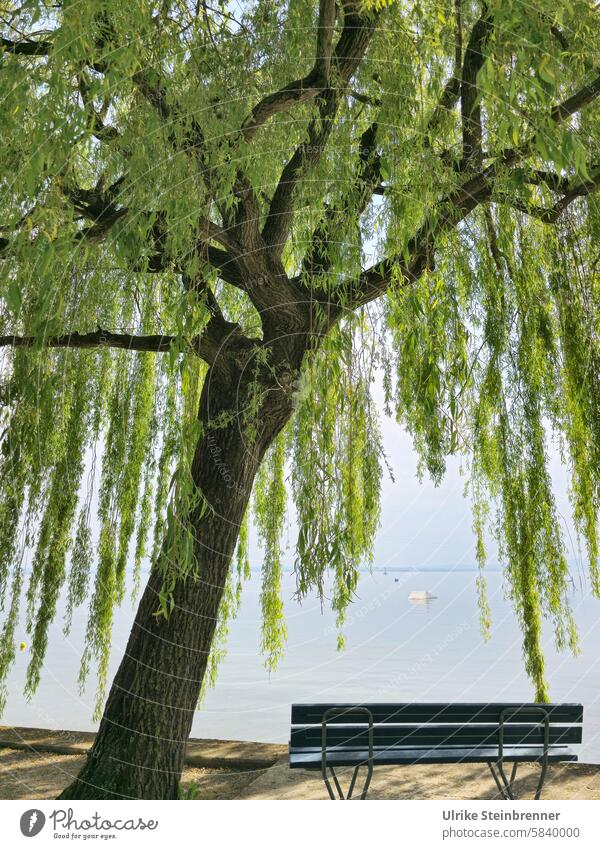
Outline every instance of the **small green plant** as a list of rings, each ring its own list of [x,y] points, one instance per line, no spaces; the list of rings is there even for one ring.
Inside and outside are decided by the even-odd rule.
[[[178,791],[178,796],[179,800],[197,800],[199,793],[199,787],[195,781],[192,781],[186,786],[180,783]]]

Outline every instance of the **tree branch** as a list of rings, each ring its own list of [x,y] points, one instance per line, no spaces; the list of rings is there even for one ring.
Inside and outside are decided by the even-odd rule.
[[[381,188],[378,184],[381,178],[381,158],[377,151],[377,123],[373,122],[362,134],[359,143],[359,159],[357,173],[354,183],[341,206],[328,206],[319,224],[313,233],[310,244],[303,261],[303,271],[310,276],[327,273],[332,265],[328,252],[332,236],[332,230],[341,222],[348,220],[350,216],[356,222],[365,209],[373,195]]]
[[[508,199],[506,202],[515,209],[538,219],[547,224],[554,224],[562,213],[579,197],[587,196],[600,190],[600,171],[592,178],[572,186],[569,189],[556,203],[549,207],[545,207],[533,205],[522,202],[518,199]]]
[[[96,240],[102,239],[116,222],[128,215],[130,211],[127,207],[117,205],[117,199],[123,192],[124,177],[121,177],[103,192],[97,188],[88,190],[77,187],[64,191],[77,210],[89,220],[93,222],[93,226],[83,231],[81,238]],[[198,235],[201,241],[213,241],[219,244],[233,257],[239,250],[239,246],[227,231],[204,216],[198,216]],[[137,219],[149,218],[154,215],[156,220],[150,231],[152,238],[152,249],[163,257],[167,225],[160,211],[136,212]]]
[[[103,348],[122,349],[130,351],[160,353],[169,352],[173,344],[181,345],[181,337],[170,335],[138,335],[115,333],[99,328],[95,331],[82,334],[76,332],[47,337],[27,336],[0,336],[0,347],[32,348],[38,346],[45,348],[98,349]],[[198,356],[211,365],[215,362],[218,356],[223,353],[229,340],[235,337],[250,345],[251,341],[241,333],[239,325],[230,323],[223,318],[219,311],[214,311],[202,333],[187,341],[186,350]]]
[[[531,151],[535,139],[533,135],[521,145],[501,151],[495,162],[470,178],[459,188],[436,204],[440,211],[432,228],[427,219],[409,242],[405,253],[386,258],[375,264],[341,290],[335,299],[334,307],[352,309],[359,307],[383,295],[389,286],[395,268],[407,283],[415,279],[427,268],[433,266],[433,255],[437,238],[443,233],[452,229],[480,204],[491,199],[499,166],[512,165]],[[559,123],[577,112],[600,95],[600,76],[554,107],[547,114],[552,121]],[[550,210],[541,210],[549,223],[553,223],[558,217],[575,199],[600,189],[600,173],[588,181],[574,185]]]
[[[453,73],[448,79],[443,89],[442,94],[436,106],[427,123],[426,131],[430,132],[435,129],[445,114],[456,105],[460,94],[460,82],[462,62],[462,0],[455,0],[455,49]],[[427,137],[425,143],[429,143]]]
[[[558,122],[574,114],[600,94],[600,74],[591,82],[583,87],[578,91],[561,103],[555,106],[551,112],[550,116],[553,121]]]
[[[600,93],[600,74],[595,79],[581,88],[571,96],[553,107],[548,114],[549,120],[558,124],[570,117],[597,98]],[[534,134],[520,145],[502,150],[496,155],[487,155],[487,159],[495,159],[503,165],[514,164],[518,159],[522,158],[530,153],[535,142],[536,134]]]
[[[83,105],[89,117],[91,130],[99,141],[109,141],[121,138],[119,131],[115,127],[105,124],[101,116],[96,110],[94,106],[92,97],[90,95],[90,87],[88,81],[84,75],[84,68],[78,78],[78,87]]]
[[[223,281],[237,288],[244,289],[242,276],[235,260],[229,253],[211,245],[204,247],[200,246],[201,253],[205,255],[210,266],[216,270]]]
[[[311,121],[308,130],[308,140],[300,144],[284,167],[278,184],[272,199],[262,235],[266,243],[277,255],[281,255],[293,219],[293,199],[295,187],[305,174],[319,162],[332,129],[334,120],[342,97],[351,78],[363,57],[375,28],[375,16],[364,17],[360,13],[358,4],[347,1],[344,5],[345,16],[343,29],[332,57],[332,64],[337,86],[325,88],[319,99],[318,116]]]
[[[132,73],[132,80],[140,93],[164,121],[168,138],[175,151],[183,152],[195,158],[205,183],[210,191],[213,183],[213,176],[209,167],[203,131],[193,116],[179,114],[177,109],[167,102],[167,93],[162,84],[151,79],[148,68],[143,68]],[[83,207],[82,212],[94,220],[93,226],[82,232],[80,237],[96,241],[102,239],[115,221],[127,214],[125,210],[113,211],[106,206],[101,217],[90,214]],[[18,42],[2,39],[2,46],[10,52],[28,55],[47,55],[54,45],[51,41],[36,42],[25,39]],[[215,240],[228,250],[235,249],[234,242],[225,232],[207,219],[202,219],[199,234],[201,238],[209,237]],[[101,33],[94,41],[95,48],[110,54],[112,41],[116,38],[112,24],[104,14],[99,13],[98,22],[101,26]],[[93,111],[92,120],[92,130],[100,140],[110,140],[119,134],[114,128],[104,126],[100,118]],[[242,207],[248,200],[247,182],[240,173],[234,190],[240,198]],[[86,66],[103,75],[110,69],[106,60],[85,61]],[[186,131],[182,139],[178,138],[171,125],[179,119],[185,124]],[[91,113],[84,80],[79,88],[86,112]],[[227,211],[221,210],[225,220]],[[243,208],[239,214],[243,216]]]
[[[5,51],[14,55],[28,56],[33,57],[40,57],[47,56],[53,46],[53,42],[46,40],[32,40],[27,38],[22,40],[15,41],[2,37],[0,40],[0,47]]]
[[[319,7],[319,15],[317,29],[317,39],[315,69],[318,75],[324,82],[327,86],[329,84],[331,63],[333,44],[333,36],[337,14],[336,9],[336,0],[320,0]]]
[[[114,333],[98,328],[96,331],[84,334],[75,332],[56,336],[43,337],[29,336],[0,336],[0,347],[34,347],[38,344],[42,347],[59,348],[81,348],[85,349],[98,348],[112,348],[146,352],[167,352],[177,337],[166,335],[152,335],[140,336]]]
[[[554,172],[550,171],[536,170],[524,174],[524,179],[527,184],[539,186],[543,185],[555,192],[567,192],[571,187],[571,181],[566,177],[562,177]]]
[[[121,177],[103,191],[97,189],[67,188],[63,186],[64,192],[78,212],[93,223],[75,234],[74,239],[95,242],[102,242],[115,224],[131,212],[127,207],[119,207],[116,202],[125,178]],[[213,246],[212,241],[230,246],[229,237],[219,226],[201,217],[198,226],[200,237],[190,255],[196,250],[226,283],[244,290],[243,280],[236,262],[234,252]],[[147,246],[151,254],[138,264],[130,267],[133,272],[159,273],[167,270],[184,271],[175,265],[165,248],[168,225],[162,210],[138,212],[138,220],[154,216],[154,221],[148,232]],[[10,247],[10,239],[0,236],[0,256],[7,254]],[[17,230],[22,226],[30,212],[10,229]]]
[[[328,86],[331,61],[333,35],[336,17],[336,0],[321,0],[319,8],[319,17],[317,27],[317,39],[315,63],[309,74],[288,84],[279,90],[263,98],[253,109],[242,125],[242,135],[247,142],[251,140],[261,127],[274,115],[312,99]]]
[[[462,134],[463,139],[462,143],[463,151],[460,170],[464,170],[470,165],[481,165],[482,155],[481,147],[482,143],[481,106],[478,97],[477,76],[486,61],[485,48],[493,27],[491,13],[486,1],[482,5],[482,14],[473,28],[462,66],[460,87]]]

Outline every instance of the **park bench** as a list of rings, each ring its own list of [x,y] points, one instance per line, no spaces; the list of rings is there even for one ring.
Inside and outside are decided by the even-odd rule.
[[[578,757],[568,746],[582,742],[583,707],[579,704],[503,703],[381,703],[373,704],[294,704],[291,711],[290,767],[320,771],[331,799],[335,799],[334,787],[340,799],[352,799],[360,767],[367,769],[360,797],[366,799],[375,765],[487,763],[502,798],[515,800],[514,787],[518,763],[535,761],[541,768],[535,799],[540,798],[549,762],[577,761]],[[348,793],[345,797],[335,769],[345,767],[354,767]],[[511,764],[511,773],[507,775],[505,764]]]

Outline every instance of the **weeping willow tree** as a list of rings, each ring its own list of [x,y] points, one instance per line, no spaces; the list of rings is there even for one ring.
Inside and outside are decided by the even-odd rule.
[[[412,435],[423,469],[439,482],[449,454],[465,454],[481,570],[478,583],[484,626],[488,620],[484,570],[487,529],[498,537],[514,608],[523,631],[523,659],[539,700],[547,697],[541,641],[543,622],[550,619],[559,646],[576,647],[577,636],[566,590],[569,574],[548,464],[549,441],[556,441],[569,472],[574,521],[587,555],[591,586],[599,594],[597,519],[600,500],[600,201],[599,19],[593,1],[348,0],[255,0],[243,3],[133,0],[23,0],[1,3],[0,244],[1,426],[0,579],[4,608],[0,668],[3,680],[13,663],[20,615],[32,635],[26,694],[35,694],[60,594],[66,598],[65,633],[78,606],[87,605],[88,621],[80,678],[97,675],[101,724],[91,756],[63,798],[176,797],[186,741],[202,686],[212,678],[247,575],[248,522],[254,521],[265,550],[262,584],[263,648],[268,666],[276,664],[286,638],[281,596],[282,536],[288,491],[298,517],[295,569],[299,597],[329,592],[340,626],[377,531],[383,456],[372,392],[375,375],[383,375],[387,407]],[[144,557],[152,564],[118,673],[104,699],[113,612],[130,582],[139,587]]]

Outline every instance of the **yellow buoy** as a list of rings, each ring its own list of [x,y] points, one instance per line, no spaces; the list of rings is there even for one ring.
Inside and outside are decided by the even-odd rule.
[[[27,644],[25,642],[21,642],[20,645],[20,650],[23,651],[27,648]]]

